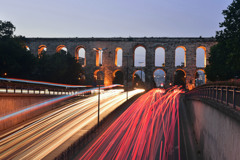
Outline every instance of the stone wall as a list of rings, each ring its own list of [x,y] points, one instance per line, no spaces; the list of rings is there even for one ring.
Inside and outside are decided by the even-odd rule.
[[[96,51],[93,50],[93,48],[109,48],[103,52],[103,65],[100,69],[104,71],[105,76],[104,83],[107,85],[112,84],[113,78],[113,72],[118,69],[124,73],[125,84],[126,82],[126,76],[127,62],[126,57],[123,57],[123,62],[121,67],[115,66],[115,51],[119,46],[123,51],[123,55],[132,55],[132,57],[128,57],[129,59],[129,74],[128,81],[130,87],[132,84],[132,78],[133,72],[141,68],[139,67],[134,67],[134,51],[137,46],[143,46],[146,50],[146,65],[143,69],[145,73],[146,84],[147,88],[151,87],[152,80],[154,71],[159,68],[164,70],[166,74],[166,85],[173,83],[174,79],[174,73],[178,68],[175,67],[175,51],[178,46],[184,46],[186,49],[186,67],[181,68],[186,72],[186,84],[192,85],[189,83],[194,83],[195,78],[195,74],[198,68],[196,66],[196,49],[201,46],[205,47],[206,51],[206,58],[208,59],[209,55],[210,47],[217,43],[214,38],[209,38],[131,38],[27,38],[27,46],[30,48],[31,52],[37,56],[38,52],[38,47],[41,45],[47,45],[47,54],[51,54],[56,53],[56,48],[60,45],[65,45],[71,55],[75,56],[78,46],[84,47],[86,54],[86,65],[84,68],[87,82],[93,85],[94,75],[94,71],[100,68],[96,64]],[[165,50],[165,67],[155,67],[155,51],[157,47],[163,47]]]
[[[28,108],[37,104],[42,103],[53,98],[59,97],[60,96],[45,95],[25,94],[0,94],[0,131],[7,129],[16,125],[24,121],[26,121],[39,115],[45,112],[52,110],[56,105],[46,105],[37,109],[32,109],[28,111],[18,114],[18,112],[25,109],[30,109]],[[11,117],[10,118],[11,115],[15,115]]]
[[[186,106],[188,111],[189,111],[192,122],[194,129],[195,137],[197,141],[202,154],[203,154],[203,159],[208,160],[235,160],[240,159],[240,154],[239,150],[240,146],[240,113],[230,108],[223,105],[212,102],[206,101],[205,102],[197,100],[191,99],[193,100],[187,100],[187,104]]]

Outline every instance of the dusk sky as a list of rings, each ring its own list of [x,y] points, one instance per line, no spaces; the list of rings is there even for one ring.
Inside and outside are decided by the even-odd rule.
[[[130,37],[188,37],[210,37],[215,36],[215,32],[219,29],[219,22],[222,22],[224,19],[221,11],[225,9],[232,3],[232,0],[20,0],[1,0],[0,11],[0,20],[11,21],[16,27],[16,34],[28,37]]]

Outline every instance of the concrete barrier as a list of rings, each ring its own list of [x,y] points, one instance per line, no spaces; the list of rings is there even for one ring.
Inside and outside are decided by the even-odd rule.
[[[21,94],[0,94],[0,131],[2,131],[9,128],[14,126],[24,121],[26,121],[30,119],[43,113],[53,109],[55,105],[50,105],[40,108],[36,110],[32,110],[22,114],[20,114],[11,118],[4,118],[12,114],[18,113],[18,112],[36,104],[38,104],[56,97],[56,96],[47,95]]]
[[[201,99],[186,99],[186,107],[191,118],[195,134],[195,137],[198,143],[200,149],[202,152],[204,160],[236,160],[240,159],[240,116],[239,112],[231,108],[215,102],[207,100]]]

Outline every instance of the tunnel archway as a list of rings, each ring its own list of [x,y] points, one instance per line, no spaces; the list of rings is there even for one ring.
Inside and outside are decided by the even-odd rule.
[[[86,65],[86,51],[84,47],[85,46],[78,46],[75,51],[75,57],[78,63],[80,63],[82,67],[85,67]]]
[[[206,48],[202,46],[201,46],[197,48],[196,51],[196,67],[198,68],[202,68],[206,67]]]
[[[175,67],[186,67],[186,48],[183,46],[178,46],[175,51]]]
[[[144,46],[139,45],[139,46],[136,47],[134,51],[134,66],[137,67],[145,67],[146,65],[146,50]]]
[[[120,47],[116,48],[115,53],[115,66],[121,67],[122,65],[122,58],[123,52],[122,48],[118,48]]]
[[[115,70],[113,74],[113,84],[124,84],[124,76],[123,72],[119,70]]]
[[[198,70],[197,71],[195,75],[195,84],[196,88],[198,86],[202,86],[200,85],[206,84],[206,78],[205,71],[200,69]]]
[[[94,74],[94,85],[100,85],[98,84],[103,85],[104,85],[104,72],[99,70],[99,69],[95,71]]]
[[[102,66],[103,62],[103,52],[102,48],[97,48],[99,49],[94,51],[96,51],[96,66]]]
[[[165,80],[166,74],[164,70],[162,69],[156,69],[153,74],[154,80],[157,88],[158,87],[164,87],[165,85]]]
[[[26,51],[30,51],[30,49],[27,45],[26,47],[25,45]]]
[[[158,67],[165,67],[165,49],[162,47],[157,47],[155,51],[155,66]]]
[[[67,54],[68,51],[65,45],[59,45],[56,49],[56,53],[65,54]]]
[[[38,48],[38,58],[40,58],[44,55],[46,54],[47,50],[47,46],[45,45],[40,45]]]
[[[183,86],[181,87],[186,88],[186,73],[183,69],[179,69],[175,71],[174,74],[174,85]]]
[[[145,82],[145,72],[141,70],[136,70],[133,74],[133,87],[142,88],[144,88]]]

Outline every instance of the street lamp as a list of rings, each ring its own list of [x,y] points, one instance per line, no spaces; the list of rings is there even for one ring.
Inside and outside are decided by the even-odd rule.
[[[127,88],[126,97],[127,101],[128,99],[128,57],[131,57],[133,55],[126,55],[122,56],[127,58],[127,79],[126,83],[127,87],[125,88]]]
[[[98,91],[99,89],[98,96],[98,126],[99,128],[100,114],[100,79],[101,81],[100,77],[100,73],[101,75],[100,70],[102,65],[101,61],[102,63],[102,55],[100,55],[100,52],[104,53],[103,52],[103,51],[109,49],[107,48],[102,48],[104,49],[98,48],[93,48],[93,50],[96,50],[94,51],[99,52],[99,76],[97,76],[99,84],[98,85]]]

